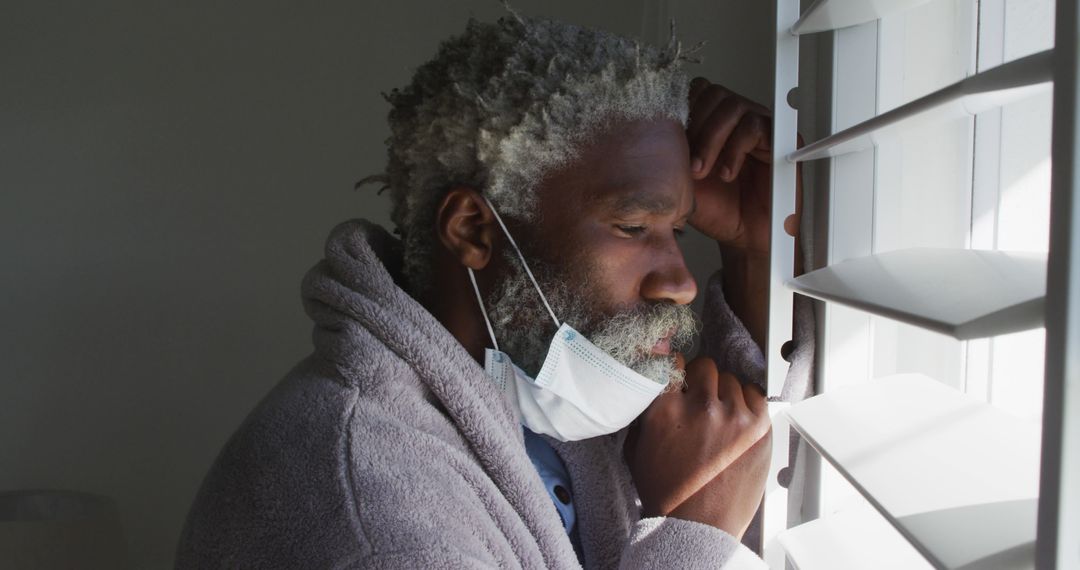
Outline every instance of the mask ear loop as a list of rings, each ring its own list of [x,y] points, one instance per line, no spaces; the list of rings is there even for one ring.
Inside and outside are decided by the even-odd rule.
[[[514,249],[526,272],[530,280],[536,289],[544,305],[555,324],[557,328],[562,327],[560,322],[551,308],[547,300],[538,284],[525,259],[512,236],[511,236],[499,214],[490,201],[486,196],[482,196],[494,215],[498,223]]]
[[[482,300],[475,277],[473,270],[467,266],[466,268],[478,302],[481,313],[483,317],[493,345],[493,348],[497,351],[499,351],[499,347],[495,337],[494,332],[485,307]]]

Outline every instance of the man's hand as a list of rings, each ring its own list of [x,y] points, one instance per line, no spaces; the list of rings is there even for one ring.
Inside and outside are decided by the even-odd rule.
[[[763,493],[771,449],[771,435],[765,395],[755,386],[742,386],[734,376],[719,372],[711,359],[702,357],[694,360],[686,369],[686,390],[662,394],[642,415],[627,440],[625,452],[646,516],[672,516],[715,526],[739,538],[752,518]]]
[[[769,265],[771,181],[772,168],[771,113],[763,106],[700,77],[692,81],[688,97],[690,108],[687,136],[691,159],[691,172],[694,182],[696,209],[689,221],[695,228],[718,242],[723,258],[725,299],[763,351],[766,336],[769,281]],[[797,236],[801,207],[801,171],[796,178],[796,211],[785,219],[784,228],[789,235]],[[796,255],[795,274],[801,274],[801,255]]]
[[[771,133],[771,113],[767,108],[699,76],[691,82],[689,97],[690,112],[687,132],[697,208],[689,222],[698,230],[717,241],[726,249],[736,249],[748,254],[767,254],[769,243],[771,167],[772,156]],[[785,229],[791,235],[796,235],[798,215],[792,215],[785,222]]]
[[[723,530],[740,540],[760,507],[766,484],[766,477],[769,469],[772,451],[771,430],[704,487],[674,510],[668,516],[681,519],[705,522]]]

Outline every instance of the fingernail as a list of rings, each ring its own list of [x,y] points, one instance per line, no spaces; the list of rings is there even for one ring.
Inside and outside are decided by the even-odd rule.
[[[730,180],[731,176],[731,170],[729,167],[725,166],[721,168],[721,172],[720,172],[722,179],[726,180]]]
[[[702,169],[703,165],[703,161],[699,158],[695,158],[692,160],[691,167],[693,172],[698,172]]]

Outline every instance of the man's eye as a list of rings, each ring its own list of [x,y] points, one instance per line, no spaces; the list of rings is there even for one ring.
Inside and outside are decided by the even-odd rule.
[[[644,226],[634,225],[617,225],[616,228],[620,231],[626,234],[633,236],[641,235],[648,229]]]

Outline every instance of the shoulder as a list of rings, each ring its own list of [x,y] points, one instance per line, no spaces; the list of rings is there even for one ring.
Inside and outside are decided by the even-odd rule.
[[[234,564],[263,567],[288,566],[291,560],[300,565],[332,565],[386,553],[420,552],[418,544],[468,545],[473,552],[512,557],[504,542],[492,539],[502,534],[492,518],[517,518],[461,433],[427,389],[406,370],[383,364],[361,373],[372,377],[358,378],[326,365],[322,359],[310,358],[301,363],[265,397],[226,444],[205,479],[188,516],[178,552],[178,567],[215,567]]]
[[[365,482],[388,478],[407,465],[389,442],[417,439],[415,435],[405,438],[403,434],[428,430],[439,432],[439,414],[424,393],[405,376],[392,381],[385,377],[390,368],[385,365],[374,366],[364,374],[382,377],[378,382],[348,376],[315,356],[301,362],[265,396],[226,443],[204,479],[189,512],[178,550],[178,567],[218,567],[228,560],[242,566],[273,567],[300,560],[305,565],[333,565],[341,560],[365,555],[371,548],[357,508],[361,501],[356,490],[372,486]],[[450,433],[442,433],[442,440],[461,441]],[[366,469],[373,461],[382,464],[382,469]]]

